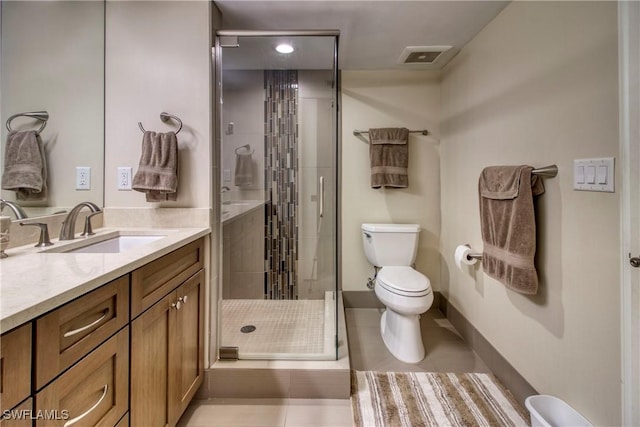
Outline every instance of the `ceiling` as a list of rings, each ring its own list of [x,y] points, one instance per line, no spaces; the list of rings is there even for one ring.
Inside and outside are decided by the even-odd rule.
[[[440,69],[507,5],[509,1],[400,1],[373,1],[367,0],[353,1],[331,0],[327,1],[305,0],[290,1],[284,0],[214,0],[222,15],[222,30],[340,30],[339,63],[340,69],[353,70],[398,69]],[[399,64],[398,61],[406,46],[453,46],[432,64]]]

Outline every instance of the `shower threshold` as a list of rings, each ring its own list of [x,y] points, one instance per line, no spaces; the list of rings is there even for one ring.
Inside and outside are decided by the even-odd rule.
[[[242,360],[336,360],[336,308],[335,293],[327,291],[323,300],[222,300],[222,347],[238,347],[238,358]]]

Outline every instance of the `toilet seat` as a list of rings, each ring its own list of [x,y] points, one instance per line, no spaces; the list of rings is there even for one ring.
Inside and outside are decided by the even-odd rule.
[[[431,288],[429,279],[423,274],[408,266],[386,266],[379,271],[377,277],[377,281],[380,286],[390,292],[399,295],[410,297],[421,297],[431,293]]]

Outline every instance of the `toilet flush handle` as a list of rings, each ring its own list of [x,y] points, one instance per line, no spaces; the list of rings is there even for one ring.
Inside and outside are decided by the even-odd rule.
[[[629,261],[632,267],[636,268],[640,267],[640,257],[631,257]]]

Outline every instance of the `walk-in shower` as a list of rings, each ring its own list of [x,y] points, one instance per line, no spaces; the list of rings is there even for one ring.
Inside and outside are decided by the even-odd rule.
[[[221,149],[219,164],[221,189],[221,277],[219,285],[219,318],[218,345],[221,357],[248,359],[278,359],[327,360],[337,358],[337,178],[338,113],[337,32],[327,31],[265,32],[245,31],[219,31],[216,40],[216,130]]]

